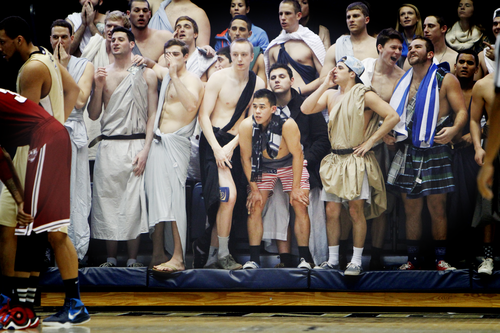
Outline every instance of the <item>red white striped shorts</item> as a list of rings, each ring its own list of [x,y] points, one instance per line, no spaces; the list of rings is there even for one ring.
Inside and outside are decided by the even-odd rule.
[[[256,182],[259,190],[273,191],[275,185],[278,178],[279,178],[283,186],[283,192],[289,192],[292,190],[293,182],[293,166],[274,169],[277,172],[263,172],[261,181]],[[309,174],[306,167],[307,163],[304,159],[304,162],[300,184],[300,188],[310,190],[309,178]]]

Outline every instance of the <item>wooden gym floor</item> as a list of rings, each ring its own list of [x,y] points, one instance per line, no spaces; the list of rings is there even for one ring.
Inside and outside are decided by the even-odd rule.
[[[216,312],[209,311],[201,312],[184,311],[154,312],[135,311],[129,312],[99,312],[94,314],[91,310],[92,320],[86,324],[69,328],[48,328],[44,326],[31,330],[27,332],[69,332],[73,333],[142,332],[195,332],[199,333],[210,332],[222,333],[227,332],[284,332],[288,333],[313,331],[318,332],[340,332],[344,333],[357,332],[383,333],[426,332],[500,332],[500,315],[475,313],[474,314],[434,313],[387,313],[317,312],[313,313],[301,312],[288,313]],[[38,313],[43,316],[51,313]]]

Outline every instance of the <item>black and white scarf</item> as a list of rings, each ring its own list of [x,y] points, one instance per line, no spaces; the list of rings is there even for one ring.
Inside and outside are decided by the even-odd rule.
[[[252,116],[253,121],[252,142],[252,156],[251,161],[252,163],[251,182],[256,182],[261,180],[262,174],[262,161],[263,155],[262,153],[263,139],[266,143],[266,150],[269,156],[274,160],[278,155],[282,137],[282,126],[289,117],[283,110],[283,108],[279,108],[279,112],[275,113],[271,116],[271,120],[265,131],[263,131],[262,126],[256,123],[254,116]]]

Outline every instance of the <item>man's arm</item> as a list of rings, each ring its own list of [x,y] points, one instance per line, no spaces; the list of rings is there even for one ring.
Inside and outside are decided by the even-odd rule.
[[[151,145],[153,137],[154,125],[155,120],[156,116],[156,110],[158,105],[157,82],[156,76],[152,70],[146,69],[143,74],[148,86],[147,94],[148,98],[147,106],[148,112],[148,118],[146,128],[146,135],[144,147],[135,157],[132,163],[135,166],[133,171],[137,177],[143,174]]]
[[[254,207],[259,201],[262,203],[262,197],[259,189],[256,182],[251,182],[251,175],[252,167],[251,163],[252,151],[252,118],[247,118],[242,121],[239,128],[239,134],[240,156],[243,170],[248,182],[250,188],[250,192],[247,197],[247,202],[246,206],[249,213],[253,211]]]
[[[336,65],[336,58],[335,54],[336,50],[336,44],[334,44],[327,50],[324,63],[321,70],[319,80],[320,78],[320,82],[323,82],[324,79]]]
[[[63,89],[64,97],[64,106],[65,120],[68,118],[74,108],[80,93],[80,89],[75,81],[64,67],[59,66],[61,74],[62,80]]]
[[[483,197],[490,200],[493,199],[493,193],[491,189],[493,182],[493,172],[494,174],[493,161],[497,157],[500,147],[500,94],[496,93],[490,114],[489,122],[490,126],[488,133],[488,137],[486,145],[486,149],[484,159],[484,163],[478,175],[478,190]]]
[[[74,23],[68,18],[66,18],[66,21],[70,23],[72,25],[74,33],[74,39],[70,46],[70,51],[69,49],[70,54],[74,55],[79,50],[79,46],[83,37],[86,28],[86,24],[84,24],[85,7],[86,6],[82,6],[82,24],[77,28],[79,29],[75,29]]]
[[[264,56],[263,54],[260,54],[257,58],[256,62],[252,70],[254,71],[254,73],[262,79],[266,87],[267,85],[267,77],[265,69]]]
[[[290,203],[293,207],[294,202],[299,202],[305,205],[309,205],[309,196],[306,190],[301,189],[300,185],[302,176],[303,164],[304,158],[301,144],[300,143],[300,132],[298,126],[292,118],[289,118],[283,125],[282,132],[282,136],[287,146],[290,153],[293,157],[292,165],[293,179],[292,190],[290,194]]]
[[[315,80],[304,86],[301,90],[301,94],[305,96],[307,96],[314,92],[320,85],[322,81],[321,80],[320,78],[316,78]],[[322,66],[320,61],[318,60],[316,56],[312,50],[311,50],[314,66],[319,76],[321,74],[323,66]]]
[[[201,105],[198,117],[199,122],[204,135],[213,150],[217,165],[221,168],[231,167],[231,163],[215,137],[211,122],[210,117],[215,107],[220,89],[222,85],[221,78],[222,78],[221,71],[215,73],[208,81],[205,87],[205,92],[202,104]]]
[[[317,113],[323,110],[327,107],[328,103],[328,97],[327,90],[334,85],[333,78],[333,69],[331,69],[327,76],[324,79],[323,83],[319,87],[319,88],[306,98],[301,107],[301,111],[305,114],[310,114]]]
[[[19,94],[27,98],[33,102],[39,104],[45,79],[50,77],[50,73],[47,67],[43,63],[36,61],[31,61],[25,65],[20,75],[19,82]]]
[[[183,83],[177,75],[177,70],[173,70],[171,66],[171,81],[174,86],[178,96],[179,100],[185,109],[189,113],[198,111],[201,101],[203,94],[203,85],[199,80],[195,80],[191,76],[187,86]]]
[[[359,156],[363,156],[380,140],[393,128],[397,125],[400,120],[399,116],[393,108],[386,102],[379,97],[376,93],[372,91],[365,92],[365,106],[370,109],[384,119],[383,123],[380,126],[372,135],[370,138],[354,149],[354,154]]]
[[[472,92],[471,112],[470,123],[470,132],[475,151],[475,160],[478,165],[482,166],[485,152],[481,145],[481,120],[485,104],[484,98],[482,96],[481,90],[484,88],[481,80],[474,85]]]
[[[80,109],[84,107],[87,103],[91,93],[94,76],[94,67],[90,60],[87,64],[84,72],[77,84],[79,85],[80,91],[75,106],[76,109]]]
[[[88,106],[89,118],[94,121],[98,119],[102,111],[103,104],[103,100],[102,98],[106,81],[107,73],[106,68],[100,66],[94,74],[94,87],[92,95]]]
[[[8,153],[0,146],[0,180],[4,183],[6,187],[12,195],[18,207],[17,221],[22,225],[27,225],[33,221],[33,217],[31,215],[24,213],[24,196],[23,189],[20,182],[19,178],[16,172],[11,159]]]
[[[462,130],[467,122],[468,115],[462,91],[458,79],[453,75],[446,75],[443,81],[442,87],[445,91],[446,97],[451,108],[455,114],[454,126],[450,127],[445,127],[436,134],[434,141],[439,144],[446,144],[453,140],[456,136],[461,137]]]

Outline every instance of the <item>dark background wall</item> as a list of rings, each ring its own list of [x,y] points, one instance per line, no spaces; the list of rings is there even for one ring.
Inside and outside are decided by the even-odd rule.
[[[50,26],[53,21],[60,18],[64,18],[70,13],[81,10],[78,0],[55,1],[50,2],[29,0],[18,0],[9,4],[12,8],[0,11],[0,19],[10,15],[18,15],[26,19],[33,27],[35,44],[42,45],[50,49],[49,40]],[[330,29],[332,43],[341,35],[348,32],[345,22],[345,9],[352,0],[311,0],[311,17]],[[281,31],[278,18],[278,9],[280,0],[252,0],[251,5],[250,18],[254,23],[267,31],[270,39],[276,37]],[[371,0],[370,5],[370,15],[369,34],[375,34],[386,27],[395,27],[397,16],[397,8],[404,3],[409,2],[404,0],[388,1],[379,1]],[[211,33],[213,46],[213,36],[226,28],[230,19],[229,8],[230,0],[208,1],[194,0],[193,2],[205,10],[211,22],[212,29]],[[444,16],[450,26],[456,21],[458,0],[443,0],[439,1],[425,0],[416,3],[423,17],[433,13]],[[487,34],[491,35],[492,12],[500,5],[492,1],[478,0],[476,4],[476,13],[486,30]],[[0,77],[0,87],[15,90],[15,79],[21,62],[6,64],[4,60],[0,58],[0,70],[4,73]],[[102,12],[117,9],[126,11],[128,0],[104,0]],[[7,9],[4,4],[1,9]]]

